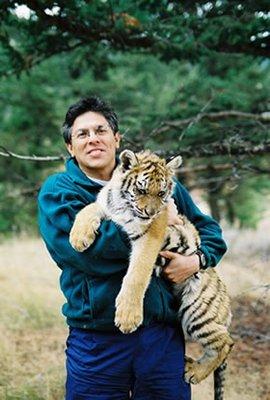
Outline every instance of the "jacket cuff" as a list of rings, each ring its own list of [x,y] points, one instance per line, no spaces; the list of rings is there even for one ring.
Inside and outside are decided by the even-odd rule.
[[[204,269],[207,269],[209,267],[213,267],[216,265],[213,265],[212,258],[208,250],[207,251],[207,247],[202,245],[198,248],[204,253],[206,261],[206,264]]]

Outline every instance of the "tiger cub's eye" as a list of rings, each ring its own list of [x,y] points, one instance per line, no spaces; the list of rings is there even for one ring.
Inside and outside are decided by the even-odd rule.
[[[146,194],[146,190],[144,189],[136,188],[137,193],[141,195],[145,195]]]
[[[160,191],[158,194],[159,197],[163,197],[166,193],[166,191]]]

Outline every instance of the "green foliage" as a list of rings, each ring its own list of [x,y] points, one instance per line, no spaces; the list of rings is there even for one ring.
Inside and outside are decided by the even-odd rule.
[[[196,173],[195,179],[183,175],[186,186],[203,188],[210,202],[220,216],[225,215],[232,221],[239,220],[242,225],[254,225],[258,215],[257,206],[264,197],[266,174],[252,178],[257,186],[250,183],[251,169],[242,174],[240,166],[269,168],[269,157],[265,154],[255,157],[230,155],[230,150],[237,150],[240,146],[250,148],[264,144],[269,138],[269,124],[246,118],[226,118],[218,120],[195,119],[202,113],[236,110],[257,115],[269,109],[270,63],[265,57],[269,42],[267,8],[267,2],[202,2],[146,1],[128,2],[120,0],[111,2],[106,0],[89,2],[77,0],[45,2],[39,1],[3,1],[0,6],[3,23],[0,32],[0,72],[1,78],[0,111],[0,145],[16,153],[28,155],[50,155],[65,154],[60,129],[67,107],[83,95],[98,94],[110,101],[119,115],[121,132],[124,136],[124,146],[139,149],[143,147],[169,154],[189,149],[199,152],[202,147],[210,148],[214,144],[222,144],[229,149],[224,155],[212,154],[211,159],[203,156],[185,156],[183,165],[189,167],[232,163],[240,167],[240,180],[232,169],[213,173],[222,183],[213,185],[208,183],[213,177],[212,169]],[[38,189],[47,175],[64,167],[62,163],[45,163],[0,157],[0,234],[12,234],[24,230],[36,233],[36,197]],[[18,17],[16,7],[22,4],[28,5],[31,10],[29,18]],[[193,118],[189,124],[173,127],[172,125],[186,118]],[[172,127],[162,130],[165,121],[170,121]],[[227,181],[235,190],[226,191]],[[224,199],[235,199],[232,206]],[[246,212],[251,207],[254,211]]]
[[[110,58],[110,52],[119,50],[129,53],[133,51],[157,55],[160,59],[167,62],[173,59],[180,60],[198,61],[201,56],[207,56],[213,52],[236,53],[266,56],[269,50],[269,36],[263,34],[269,30],[269,5],[266,0],[254,1],[233,1],[222,0],[214,2],[198,1],[194,2],[186,1],[159,0],[151,1],[95,0],[90,2],[83,0],[51,1],[38,0],[34,1],[22,0],[20,1],[2,1],[0,7],[3,25],[0,34],[0,55],[3,61],[0,68],[2,74],[18,73],[23,69],[27,69],[52,55],[65,51],[72,51],[76,48],[82,48],[90,64],[102,55],[105,67]],[[28,6],[28,18],[18,16],[18,6]]]
[[[224,199],[227,206],[225,210],[228,220],[232,223],[238,222],[240,228],[250,228],[255,229],[258,223],[264,215],[264,213],[268,208],[270,196],[270,182],[269,177],[264,176],[259,178],[255,177],[247,179],[244,184],[239,185],[233,192],[228,192],[224,194]]]

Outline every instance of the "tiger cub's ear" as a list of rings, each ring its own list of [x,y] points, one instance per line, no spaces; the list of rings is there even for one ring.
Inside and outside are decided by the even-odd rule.
[[[181,166],[182,162],[182,158],[179,154],[179,156],[177,156],[167,162],[167,167],[172,168],[170,169],[175,170],[177,169]]]
[[[132,168],[133,167],[138,164],[138,160],[135,154],[130,150],[125,150],[121,152],[119,157],[121,162],[121,167],[122,165],[123,170],[127,170]]]

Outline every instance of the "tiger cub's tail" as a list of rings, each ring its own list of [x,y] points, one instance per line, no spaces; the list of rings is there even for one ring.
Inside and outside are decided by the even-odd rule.
[[[225,360],[214,372],[214,400],[223,400],[224,398],[224,388],[225,376],[227,367],[227,363]]]

